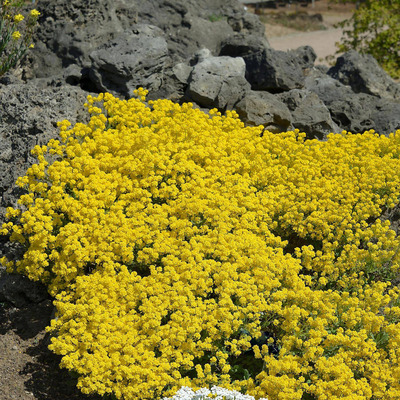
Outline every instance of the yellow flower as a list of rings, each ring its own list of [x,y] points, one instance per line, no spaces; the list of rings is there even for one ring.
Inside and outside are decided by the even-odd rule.
[[[20,32],[19,31],[15,31],[12,35],[12,37],[14,40],[18,40],[21,36]]]
[[[30,13],[31,17],[32,17],[36,19],[40,16],[40,12],[35,9],[33,9],[33,11],[32,9]]]
[[[18,24],[20,22],[24,20],[24,16],[22,14],[18,14],[14,16],[14,22]]]

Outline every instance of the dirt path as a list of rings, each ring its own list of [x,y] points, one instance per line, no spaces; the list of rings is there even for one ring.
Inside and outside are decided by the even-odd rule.
[[[316,64],[322,64],[329,65],[325,58],[328,56],[334,56],[337,49],[335,43],[340,41],[342,37],[342,29],[336,27],[336,24],[347,19],[350,19],[354,10],[354,4],[339,4],[333,3],[328,0],[319,0],[315,2],[315,7],[302,7],[298,5],[287,6],[276,9],[262,9],[257,12],[261,20],[265,25],[265,31],[272,48],[284,51],[295,49],[301,46],[310,45],[315,51],[317,55]],[[273,17],[285,15],[288,17],[297,13],[300,19],[291,20],[289,17],[284,24],[276,24]],[[314,25],[311,24],[306,26],[301,19],[301,15],[306,17],[319,16],[321,20],[316,19]],[[307,27],[307,31],[301,31],[301,26]],[[256,12],[256,9],[249,9],[250,12]]]
[[[295,49],[301,46],[308,45],[313,48],[317,55],[316,64],[320,64],[329,65],[325,58],[328,56],[333,56],[336,51],[335,43],[341,39],[342,35],[342,29],[337,28],[333,29],[309,32],[293,33],[283,36],[270,37],[267,35],[270,44],[273,49],[285,51],[288,50]]]

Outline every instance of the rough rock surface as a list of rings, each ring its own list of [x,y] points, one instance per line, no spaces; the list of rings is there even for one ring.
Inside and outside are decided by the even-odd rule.
[[[208,57],[194,66],[189,79],[189,84],[187,92],[187,96],[201,106],[209,108],[232,109],[237,102],[242,98],[246,92],[250,90],[250,85],[245,78],[245,72],[246,68],[244,60],[239,57],[235,58],[223,56],[221,57]]]
[[[355,93],[364,93],[392,100],[400,100],[400,85],[396,84],[384,71],[373,57],[369,55],[362,55],[354,51],[350,51],[337,58],[336,65],[329,69],[328,75],[338,80],[342,83],[350,86]]]
[[[400,127],[400,116],[399,111],[400,102],[392,101],[381,99],[375,96],[362,93],[355,93],[350,86],[345,85],[327,75],[315,70],[305,80],[305,88],[317,94],[318,96],[330,111],[332,119],[340,128],[355,133],[361,133],[367,130],[373,129],[380,133],[389,133]]]
[[[17,307],[22,307],[29,303],[39,303],[49,298],[47,291],[45,286],[39,283],[31,281],[27,278],[18,274],[9,274],[0,266],[0,302],[4,302],[6,301]]]
[[[260,36],[264,36],[264,27],[255,15],[246,13],[238,1],[234,0],[159,0],[150,1],[128,0],[93,0],[86,2],[79,0],[41,0],[37,7],[42,14],[36,38],[37,44],[30,58],[32,67],[31,76],[42,77],[59,74],[61,70],[71,64],[76,64],[81,68],[89,68],[91,64],[89,55],[99,47],[114,40],[119,35],[131,29],[132,25],[139,23],[148,24],[159,27],[165,34],[170,54],[174,59],[190,57],[196,50],[205,47],[218,54],[222,40],[235,32],[252,33]]]
[[[294,50],[288,51],[288,54],[297,60],[303,70],[306,74],[312,67],[313,69],[315,61],[317,57],[317,56],[313,48],[309,46],[302,46]]]
[[[161,29],[155,26],[138,24],[134,26],[132,31],[124,33],[118,36],[112,41],[101,46],[92,52],[89,56],[92,62],[89,72],[89,78],[100,92],[105,92],[107,91],[116,95],[120,94],[128,98],[132,97],[133,90],[140,86],[144,86],[150,90],[157,90],[163,85],[164,72],[168,59],[168,46]]]
[[[268,130],[272,132],[280,132],[285,131],[290,127],[291,121],[291,114],[287,106],[275,96],[271,93],[258,91],[250,91],[236,106],[236,110],[242,120],[249,125],[263,125]]]
[[[271,48],[266,37],[260,36],[252,34],[246,35],[242,33],[235,33],[222,41],[221,45],[220,56],[242,57],[250,54],[260,52],[267,48]]]
[[[37,82],[14,84],[4,86],[0,84],[0,140],[1,144],[0,153],[0,206],[16,206],[14,191],[19,192],[20,188],[15,188],[14,183],[17,177],[25,173],[27,168],[36,160],[30,154],[30,150],[37,144],[45,144],[52,138],[56,137],[58,133],[57,122],[67,119],[73,124],[87,121],[88,114],[83,106],[89,93],[85,92],[81,89],[73,86],[51,87],[42,88],[39,92]],[[0,222],[4,214],[0,213]],[[0,211],[5,211],[1,207]]]
[[[273,93],[277,93],[297,88],[302,88],[304,85],[304,77],[301,65],[296,56],[289,53],[266,48],[263,51],[251,53],[243,56],[246,63],[246,78],[251,84],[253,90],[258,90],[267,91]]]
[[[282,100],[287,106],[291,112],[292,118],[292,126],[307,134],[306,138],[313,139],[325,140],[328,134],[332,132],[338,132],[341,130],[332,120],[329,110],[316,94],[307,90],[292,89],[292,90],[278,95],[278,98]]]

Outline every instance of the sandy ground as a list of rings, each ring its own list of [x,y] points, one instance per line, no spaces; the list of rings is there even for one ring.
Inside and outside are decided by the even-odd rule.
[[[284,7],[280,7],[276,10],[270,9],[265,9],[258,13],[261,19],[264,15],[280,13],[284,12],[288,14],[295,12],[305,12],[310,15],[321,14],[323,19],[324,30],[318,30],[306,32],[299,31],[293,27],[284,26],[271,23],[265,23],[266,35],[273,49],[284,51],[295,49],[301,46],[309,45],[313,48],[317,55],[316,64],[322,64],[329,65],[325,58],[328,56],[334,56],[336,52],[337,48],[335,44],[342,38],[342,29],[334,27],[337,23],[350,18],[354,9],[354,5],[350,4],[342,5],[332,3],[327,0],[317,0],[313,9],[311,6],[305,7],[298,6]],[[255,9],[249,9],[248,12],[255,12]]]
[[[325,58],[328,56],[334,56],[336,51],[335,43],[340,41],[342,34],[342,29],[336,28],[338,29],[332,29],[309,32],[293,33],[282,36],[274,36],[276,37],[267,36],[270,44],[273,49],[285,51],[288,50],[295,49],[301,46],[308,45],[313,48],[317,55],[317,59],[315,64],[320,64],[329,65]]]

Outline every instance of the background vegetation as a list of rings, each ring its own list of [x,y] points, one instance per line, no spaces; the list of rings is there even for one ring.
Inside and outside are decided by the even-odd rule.
[[[338,46],[338,54],[353,49],[363,54],[371,54],[389,74],[394,78],[400,78],[400,0],[368,0],[360,1],[352,0],[352,2],[357,3],[357,9],[351,18],[339,24],[344,30],[344,36]],[[335,1],[344,3],[350,1],[337,0]]]

